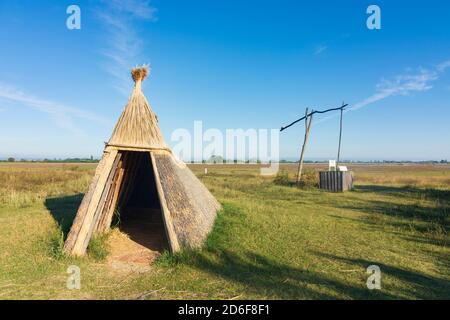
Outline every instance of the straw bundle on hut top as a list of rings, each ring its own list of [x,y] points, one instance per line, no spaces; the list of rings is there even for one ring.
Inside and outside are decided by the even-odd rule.
[[[180,164],[166,144],[160,131],[157,119],[141,89],[141,83],[149,73],[148,66],[133,68],[131,73],[135,86],[124,110],[121,115],[105,148],[103,156],[97,168],[89,188],[83,199],[65,243],[65,252],[74,255],[84,255],[90,240],[95,235],[107,232],[115,216],[120,215],[120,223],[126,223],[128,217],[161,222],[162,233],[150,227],[144,231],[150,235],[162,234],[170,250],[177,251],[185,247],[195,247],[200,246],[212,227],[220,205],[207,189],[185,165]],[[156,225],[154,222],[147,225]],[[146,226],[146,222],[141,225]]]
[[[127,104],[115,127],[108,144],[112,146],[122,146],[152,149],[167,148],[157,122],[157,118],[150,106],[141,89],[141,83],[149,73],[147,66],[140,68],[133,68],[131,73],[132,77],[136,84]]]

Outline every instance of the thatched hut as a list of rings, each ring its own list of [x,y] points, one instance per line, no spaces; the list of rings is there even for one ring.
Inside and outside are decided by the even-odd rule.
[[[128,220],[136,219],[141,226],[148,226],[148,234],[163,238],[170,250],[175,252],[184,247],[195,247],[200,246],[212,227],[220,205],[207,189],[183,162],[175,158],[162,136],[157,119],[141,89],[141,83],[148,74],[148,67],[135,68],[131,71],[135,86],[127,104],[118,121],[111,137],[104,150],[103,156],[96,170],[89,188],[82,201],[64,246],[65,252],[72,255],[83,255],[86,251],[89,242],[93,236],[107,232],[115,216],[120,217],[120,223],[124,223]]]

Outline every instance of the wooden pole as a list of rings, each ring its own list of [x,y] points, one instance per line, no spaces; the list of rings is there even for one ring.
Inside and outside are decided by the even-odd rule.
[[[305,134],[304,141],[302,147],[299,163],[297,175],[297,184],[299,184],[300,183],[303,166],[304,155],[306,148],[309,136],[310,129],[312,121],[313,114],[309,115],[308,114],[308,108],[306,108],[305,115]],[[308,117],[309,119],[309,124],[308,121]]]
[[[338,167],[340,159],[340,153],[341,143],[342,131],[343,119],[343,115],[344,103],[343,106],[340,111],[340,128],[339,139],[338,150],[337,157],[336,168]]]
[[[305,135],[304,140],[301,151],[298,167],[297,174],[296,182],[298,185],[301,179],[302,168],[305,145],[306,138],[306,134],[308,127],[308,108],[306,108],[305,113]]]
[[[305,116],[299,119],[298,119],[290,124],[286,126],[281,128],[280,131],[284,131],[286,129],[303,120],[308,116],[316,113],[321,114],[326,113],[332,111],[339,110],[348,106],[348,104],[344,104],[343,106],[336,108],[329,109],[321,111],[312,111],[309,115],[305,115]]]

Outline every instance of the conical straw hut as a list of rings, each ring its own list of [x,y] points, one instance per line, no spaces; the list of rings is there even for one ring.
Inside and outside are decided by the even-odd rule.
[[[132,77],[135,82],[135,86],[125,107],[104,150],[102,158],[97,167],[88,190],[85,194],[63,248],[67,254],[79,256],[84,255],[92,237],[108,231],[114,218],[124,224],[129,219],[142,219],[141,227],[149,225],[145,231],[149,236],[160,237],[173,253],[183,248],[190,248],[200,246],[212,228],[218,210],[220,205],[207,189],[183,162],[175,158],[171,150],[166,144],[161,133],[157,119],[141,89],[141,83],[150,71],[144,66],[132,69]]]

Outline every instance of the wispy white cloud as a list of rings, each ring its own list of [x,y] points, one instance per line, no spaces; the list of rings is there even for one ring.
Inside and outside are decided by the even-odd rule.
[[[156,15],[157,9],[151,5],[150,1],[128,0],[110,0],[104,2],[102,9],[97,11],[97,15],[104,25],[106,32],[106,40],[105,47],[101,50],[101,54],[106,58],[102,64],[103,68],[115,79],[114,87],[120,92],[125,95],[129,93],[131,84],[130,71],[131,67],[149,61],[141,61],[142,47],[143,43],[132,23],[138,21],[147,21],[152,22],[156,21]]]
[[[428,69],[422,68],[418,68],[415,70],[410,69],[405,73],[396,76],[389,79],[383,79],[377,84],[375,93],[368,97],[349,106],[345,111],[345,113],[357,110],[381,101],[390,97],[402,95],[404,96],[427,91],[433,88],[433,83],[438,80],[443,73],[450,69],[450,59]],[[317,121],[316,124],[324,122],[337,116],[336,114],[323,118]]]
[[[436,68],[438,72],[445,72],[446,70],[446,69],[450,68],[450,60],[448,60],[443,62],[438,65],[437,66]]]
[[[433,82],[437,80],[450,66],[450,60],[442,63],[430,69],[418,68],[416,71],[398,75],[393,78],[388,80],[384,79],[376,86],[377,90],[374,94],[363,100],[352,105],[347,111],[353,111],[382,100],[392,96],[401,95],[409,95],[416,92],[421,92],[430,90],[433,86]]]
[[[28,94],[14,87],[0,83],[0,99],[6,100],[6,101],[19,103],[49,115],[56,125],[77,135],[83,134],[82,130],[75,125],[73,119],[77,118],[103,124],[109,124],[109,120],[84,110],[66,106],[56,102],[44,99]]]
[[[135,17],[147,20],[152,20],[153,22],[156,18],[157,9],[151,5],[150,0],[145,1],[139,0],[108,0],[108,2],[113,8],[123,12],[128,13]]]
[[[344,33],[339,36],[331,39],[331,40],[324,41],[318,45],[314,48],[314,55],[319,55],[328,50],[329,48],[337,43],[344,41],[349,38],[350,38],[351,35],[348,33]]]
[[[322,44],[318,46],[317,46],[314,52],[314,55],[318,55],[322,53],[328,49],[328,46],[323,44]]]

